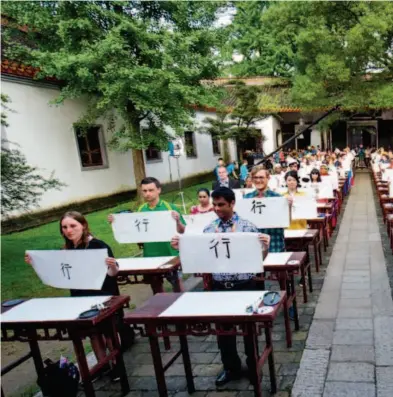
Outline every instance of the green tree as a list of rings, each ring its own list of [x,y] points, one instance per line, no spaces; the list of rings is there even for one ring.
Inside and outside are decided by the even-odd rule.
[[[9,23],[5,32],[8,58],[21,60],[40,69],[39,77],[52,76],[62,82],[61,92],[56,102],[61,103],[68,99],[85,97],[89,104],[88,110],[78,122],[88,124],[99,116],[108,118],[113,132],[109,146],[115,150],[124,151],[132,150],[135,177],[137,185],[145,175],[143,150],[151,144],[163,150],[167,149],[168,127],[172,128],[175,134],[181,134],[189,124],[193,109],[188,105],[202,105],[212,103],[214,96],[210,86],[201,84],[201,80],[213,78],[217,75],[219,65],[215,56],[215,48],[221,37],[214,24],[216,13],[223,3],[218,2],[136,1],[95,1],[3,2],[3,11],[13,23]],[[28,26],[21,32],[20,26]]]
[[[230,97],[230,102],[234,102],[234,106],[225,105],[225,99],[217,113],[217,118],[205,118],[204,122],[203,131],[210,134],[213,138],[225,140],[232,139],[236,141],[239,153],[243,153],[243,144],[250,138],[261,138],[263,143],[265,138],[259,129],[255,128],[255,122],[264,119],[268,115],[261,113],[259,106],[259,95],[261,91],[260,87],[256,86],[248,86],[240,81],[234,81],[225,87],[227,101]]]
[[[2,182],[1,191],[1,214],[6,216],[12,213],[12,211],[26,211],[39,205],[40,199],[45,192],[52,189],[60,189],[65,185],[54,177],[53,173],[47,178],[41,175],[37,167],[30,166],[27,162],[26,158],[20,150],[9,147],[13,144],[7,140],[2,139],[1,144],[1,178]],[[11,111],[7,105],[10,101],[9,97],[1,93],[1,104],[2,108],[1,115],[1,126],[8,126],[7,115],[7,111]]]
[[[251,25],[245,34],[240,27],[235,29],[233,42],[234,48],[245,56],[243,67],[253,74],[266,74],[278,76],[289,77],[292,85],[290,92],[293,104],[307,108],[323,107],[338,103],[349,109],[362,108],[380,108],[393,106],[393,2],[367,2],[337,1],[311,2],[272,2],[261,15],[259,25]],[[252,65],[248,66],[247,46],[251,48],[254,57]],[[262,38],[264,47],[259,51],[258,44]],[[253,9],[258,6],[251,2],[248,7]]]

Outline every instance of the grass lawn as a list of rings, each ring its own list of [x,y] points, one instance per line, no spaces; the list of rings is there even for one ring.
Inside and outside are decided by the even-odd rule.
[[[32,249],[60,249],[63,244],[63,240],[60,234],[58,222],[54,222],[32,229],[8,235],[2,236],[1,269],[1,299],[4,300],[13,298],[26,297],[54,296],[69,295],[68,290],[62,290],[53,288],[43,285],[32,268],[24,262],[24,256],[25,250]],[[129,257],[136,254],[140,251],[135,244],[118,244],[114,239],[111,227],[107,221],[107,216],[111,213],[122,210],[129,209],[135,209],[137,203],[133,202],[121,204],[115,207],[92,213],[87,215],[87,219],[89,223],[90,229],[95,237],[104,241],[112,248],[116,257]],[[204,187],[211,188],[210,182],[205,184],[197,185],[184,189],[186,207],[188,212],[191,205],[197,203],[196,193],[197,189]],[[181,204],[180,198],[176,192],[172,192],[162,195],[162,198],[168,201],[173,202],[180,208]]]

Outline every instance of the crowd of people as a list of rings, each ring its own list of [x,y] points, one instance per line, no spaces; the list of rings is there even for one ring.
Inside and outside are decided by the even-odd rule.
[[[282,155],[283,151],[278,152],[263,164],[252,165],[246,157],[240,167],[234,162],[227,164],[220,158],[214,170],[215,179],[212,185],[212,192],[206,188],[202,188],[197,191],[196,202],[189,211],[193,216],[214,211],[218,218],[206,226],[203,233],[220,233],[249,232],[258,233],[260,242],[264,250],[271,252],[285,252],[284,228],[258,229],[251,221],[241,218],[235,211],[236,198],[234,189],[241,189],[244,199],[267,197],[287,197],[290,209],[295,197],[305,195],[299,188],[316,187],[324,176],[342,176],[350,174],[353,160],[357,156],[349,149],[322,152],[318,147]],[[110,247],[104,242],[96,238],[90,230],[87,220],[82,214],[75,212],[67,212],[60,220],[60,233],[64,239],[64,249],[70,250],[107,248],[109,255],[106,262],[108,269],[106,279],[100,291],[85,290],[81,291],[71,290],[71,296],[86,296],[102,294],[119,295],[116,279],[119,267]],[[185,232],[187,225],[181,213],[177,207],[161,198],[161,183],[155,177],[147,177],[141,181],[141,192],[144,202],[137,211],[171,211],[178,234],[169,242],[152,242],[140,244],[144,257],[178,256],[179,236]],[[218,375],[216,383],[219,386],[239,377],[241,364],[236,348],[236,336],[223,335],[218,338],[218,343],[224,368]],[[213,290],[251,290],[255,289],[254,274],[224,274],[213,274]],[[104,355],[107,347],[105,337],[98,335],[92,335],[92,346],[97,357]],[[289,229],[307,229],[307,221],[300,219],[290,221]],[[377,162],[386,162],[386,153],[378,151],[371,154]],[[113,369],[112,380],[119,380],[118,374]],[[31,259],[27,254],[24,260],[31,265]],[[115,218],[111,214],[107,220],[112,223]],[[393,155],[389,155],[391,160],[391,166],[393,166]],[[246,345],[246,355],[251,354]],[[168,281],[172,283],[176,281],[168,277]],[[307,280],[300,280],[301,284]]]

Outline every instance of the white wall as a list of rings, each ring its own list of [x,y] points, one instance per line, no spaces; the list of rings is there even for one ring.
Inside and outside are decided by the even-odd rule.
[[[261,129],[263,134],[266,138],[263,144],[263,147],[265,154],[269,154],[277,148],[276,139],[276,131],[281,128],[279,121],[273,116],[268,116],[267,118],[256,122],[255,124],[256,128]]]
[[[108,160],[108,168],[92,170],[82,170],[73,125],[85,111],[86,105],[83,100],[68,101],[59,106],[49,104],[58,94],[58,90],[53,87],[45,87],[32,83],[28,85],[16,81],[2,80],[2,92],[9,96],[12,102],[9,107],[15,111],[9,113],[9,127],[2,128],[2,136],[19,145],[19,149],[24,153],[29,164],[38,167],[42,175],[49,176],[53,170],[57,178],[67,185],[61,191],[53,190],[46,192],[43,196],[38,210],[64,205],[71,202],[87,200],[135,188],[135,183],[132,158],[131,152],[123,153],[116,152],[106,149]],[[182,156],[179,160],[181,178],[213,170],[220,155],[213,155],[212,141],[210,135],[195,132],[197,158],[189,158]],[[178,180],[178,175],[176,159],[169,157],[169,152],[162,152],[162,160],[157,162],[146,162],[146,175],[155,177],[164,183]],[[213,117],[212,113],[197,112],[195,116],[195,126],[200,125],[205,117]],[[106,143],[109,139],[109,134],[105,122],[99,120],[96,122],[102,126]],[[232,159],[236,159],[236,145],[232,141],[229,146]]]
[[[321,148],[321,135],[320,131],[314,128],[313,128],[311,132],[311,137],[310,135],[311,141],[311,146],[320,146]]]

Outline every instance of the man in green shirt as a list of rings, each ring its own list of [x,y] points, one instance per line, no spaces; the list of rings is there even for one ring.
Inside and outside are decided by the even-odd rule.
[[[161,184],[155,177],[146,177],[141,182],[141,191],[145,203],[139,207],[137,212],[164,211],[172,211],[172,215],[176,222],[177,232],[181,234],[184,233],[186,223],[177,207],[173,204],[161,199],[160,197],[161,191]],[[178,256],[178,251],[172,248],[169,242],[149,242],[138,244],[140,248],[143,248],[143,257],[149,257],[174,256]],[[111,224],[114,218],[112,214],[108,216],[108,220]],[[172,284],[175,280],[168,279]]]

